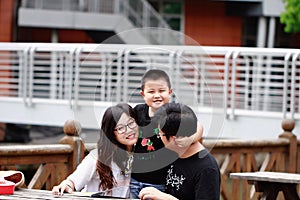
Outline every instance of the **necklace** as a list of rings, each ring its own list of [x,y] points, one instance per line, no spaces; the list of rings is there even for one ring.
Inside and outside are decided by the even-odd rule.
[[[121,171],[121,174],[127,177],[128,177],[132,169],[133,158],[133,154],[135,149],[135,144],[133,147],[133,151],[131,152],[127,152],[127,157],[128,157],[126,161],[125,169]]]

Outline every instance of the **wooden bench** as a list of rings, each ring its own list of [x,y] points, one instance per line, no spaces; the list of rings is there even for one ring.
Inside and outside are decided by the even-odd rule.
[[[262,196],[261,197],[262,200],[276,200],[277,197],[279,192],[282,191],[286,200],[300,200],[299,196],[297,192],[296,186],[300,183],[300,174],[291,173],[273,172],[244,172],[242,173],[231,173],[229,178],[247,180],[249,184],[255,185],[255,190],[258,192],[262,192]]]

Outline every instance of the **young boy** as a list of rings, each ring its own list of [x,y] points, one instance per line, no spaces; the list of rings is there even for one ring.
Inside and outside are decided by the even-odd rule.
[[[152,122],[152,118],[157,109],[170,101],[172,93],[171,83],[168,75],[164,71],[156,69],[151,69],[145,73],[141,81],[141,90],[140,94],[144,97],[145,104],[139,104],[134,109],[137,115],[137,122],[140,127],[139,139],[134,150],[135,153],[131,178],[131,198],[138,198],[139,193],[142,188],[150,186],[154,187],[162,191],[165,189],[166,166],[171,163],[177,158],[175,153],[164,148],[164,145],[159,136],[157,124]],[[203,129],[199,124],[197,132],[192,136],[179,139],[176,142],[182,146],[185,147],[189,146],[192,142],[198,141],[202,136]]]
[[[185,200],[194,200],[198,199],[213,200],[219,200],[220,196],[220,172],[216,161],[212,155],[198,142],[192,143],[187,149],[180,147],[176,144],[175,139],[179,137],[188,137],[195,133],[197,126],[197,118],[192,109],[185,105],[177,103],[170,103],[161,107],[155,114],[155,121],[157,121],[161,138],[166,148],[177,153],[179,158],[169,166],[168,173],[165,181],[166,185],[166,193],[160,191],[153,187],[148,187],[141,190],[140,195],[140,199],[163,200],[172,200],[176,199]]]

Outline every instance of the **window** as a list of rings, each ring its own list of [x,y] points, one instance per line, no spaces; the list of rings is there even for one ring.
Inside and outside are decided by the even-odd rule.
[[[172,0],[174,1],[168,0],[149,0],[149,2],[153,7],[155,9],[159,12],[164,19],[169,25],[172,29],[178,31],[183,32],[183,13],[184,9],[183,8],[184,4],[182,0]]]

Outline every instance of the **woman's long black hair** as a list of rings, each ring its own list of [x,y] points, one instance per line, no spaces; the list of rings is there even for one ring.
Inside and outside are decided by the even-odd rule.
[[[126,103],[120,103],[116,105],[109,107],[105,112],[102,119],[102,123],[101,127],[100,136],[97,146],[98,150],[98,155],[97,166],[96,170],[100,178],[99,190],[101,188],[102,190],[111,189],[116,184],[116,180],[113,176],[111,164],[113,160],[121,169],[125,169],[125,162],[127,158],[126,146],[118,142],[114,133],[114,130],[122,114],[124,113],[136,120],[136,116],[132,107]]]

